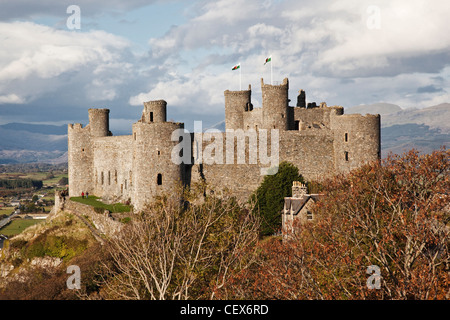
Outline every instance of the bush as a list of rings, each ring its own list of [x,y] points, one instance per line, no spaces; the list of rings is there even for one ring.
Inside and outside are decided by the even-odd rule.
[[[284,197],[290,197],[292,194],[292,185],[293,181],[299,181],[304,183],[304,179],[299,173],[298,168],[292,164],[287,162],[282,162],[279,167],[278,172],[274,175],[267,175],[252,197],[256,204],[255,208],[259,213],[261,217],[261,231],[262,235],[269,235],[281,229],[281,211],[284,205]]]

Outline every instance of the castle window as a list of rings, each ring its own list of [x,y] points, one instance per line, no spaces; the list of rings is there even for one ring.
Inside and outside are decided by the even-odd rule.
[[[348,142],[348,133],[345,133],[345,137],[344,138],[345,142]]]
[[[295,120],[294,126],[294,130],[299,130],[300,126],[299,127],[300,122],[298,119],[296,122]]]
[[[108,172],[108,185],[112,184],[111,183],[111,174],[109,170]]]
[[[153,112],[150,112],[150,122],[153,122]]]
[[[136,133],[134,133],[134,140],[136,140]]]
[[[344,152],[345,157],[345,161],[349,161],[349,155],[347,151]]]
[[[123,181],[125,182],[125,189],[127,189],[127,180]]]
[[[158,149],[157,153],[158,151],[158,157],[160,155],[160,151]]]
[[[158,174],[157,177],[157,185],[162,185],[162,174]]]
[[[102,170],[101,175],[101,183],[103,186],[104,182],[104,173]]]
[[[117,179],[118,175],[117,174],[117,170],[115,170],[115,182],[117,185]]]

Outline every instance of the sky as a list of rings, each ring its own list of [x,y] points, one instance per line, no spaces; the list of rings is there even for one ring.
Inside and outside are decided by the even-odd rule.
[[[96,1],[82,0],[0,0],[0,124],[14,122],[55,124],[80,123],[87,124],[89,108],[110,108],[110,129],[113,133],[130,133],[132,124],[140,118],[144,101],[165,99],[168,104],[168,120],[184,122],[189,130],[195,121],[202,121],[206,128],[224,119],[224,91],[251,88],[254,107],[261,107],[261,81],[278,83],[289,77],[290,97],[294,106],[299,89],[306,90],[307,101],[347,107],[382,102],[397,104],[403,108],[423,108],[450,101],[449,87],[450,81],[450,7],[447,0],[343,0],[339,1],[269,0],[215,0],[211,1],[105,0]],[[242,69],[232,72],[232,67],[239,63]],[[272,61],[264,66],[266,57],[271,57]]]

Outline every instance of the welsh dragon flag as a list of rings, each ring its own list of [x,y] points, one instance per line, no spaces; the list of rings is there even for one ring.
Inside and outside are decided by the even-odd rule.
[[[240,63],[236,65],[232,68],[232,70],[236,70],[240,68]]]
[[[269,62],[271,62],[271,56],[267,58],[265,60],[264,66],[265,65]]]

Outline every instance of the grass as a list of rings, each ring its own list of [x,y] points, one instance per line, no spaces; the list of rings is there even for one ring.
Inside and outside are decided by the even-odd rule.
[[[8,216],[12,214],[15,210],[15,208],[13,207],[4,207],[0,208],[0,216],[4,214],[8,215]]]
[[[106,204],[100,201],[98,197],[93,196],[89,196],[86,200],[86,198],[78,197],[71,197],[70,200],[88,205],[89,205],[95,208],[108,210],[113,213],[117,213],[128,212],[132,211],[130,206],[119,203],[113,204]]]
[[[9,237],[19,234],[27,228],[31,226],[42,222],[46,220],[40,219],[13,219],[10,223],[1,229],[0,228],[0,233],[5,235]]]

